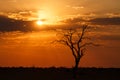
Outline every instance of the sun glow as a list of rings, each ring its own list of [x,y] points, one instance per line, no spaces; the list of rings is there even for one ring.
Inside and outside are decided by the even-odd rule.
[[[54,24],[57,22],[58,18],[58,17],[54,11],[53,12],[51,8],[50,10],[48,9],[43,7],[43,9],[42,10],[38,10],[37,15],[38,16],[38,20],[41,20],[45,23],[43,24],[47,24],[45,25],[49,24],[47,25]]]
[[[43,21],[38,20],[37,22],[36,20],[36,24],[39,25],[43,25]]]

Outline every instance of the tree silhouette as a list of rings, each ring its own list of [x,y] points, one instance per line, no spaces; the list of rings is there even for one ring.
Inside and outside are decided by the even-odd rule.
[[[74,58],[75,64],[73,68],[74,78],[76,78],[77,70],[78,70],[78,66],[82,57],[83,57],[86,49],[86,46],[91,45],[91,44],[94,45],[96,44],[92,44],[94,43],[87,41],[92,39],[90,39],[90,38],[85,36],[86,33],[88,28],[88,25],[82,25],[84,26],[80,26],[82,27],[78,29],[68,29],[64,31],[60,31],[62,32],[58,34],[62,35],[60,36],[62,37],[58,40],[56,41],[58,42],[68,47],[69,47],[69,48],[71,51]]]

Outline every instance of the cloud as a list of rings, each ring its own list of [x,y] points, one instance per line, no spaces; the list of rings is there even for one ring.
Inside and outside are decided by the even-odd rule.
[[[120,17],[113,17],[111,18],[95,18],[88,21],[89,22],[94,25],[120,25]]]
[[[86,23],[88,24],[89,23],[93,25],[120,25],[120,17],[103,18],[87,18],[83,16],[84,17],[80,16],[75,16],[77,17],[73,16],[75,17],[64,19],[66,20],[59,21],[64,24],[58,25],[46,25],[46,28],[44,29],[54,29],[52,28],[56,29],[59,28],[63,29],[70,28],[76,28],[81,27],[81,24]],[[16,19],[12,18],[2,15],[0,15],[0,31],[4,32],[5,31],[25,31],[23,32],[28,31],[33,31],[40,30],[36,27],[35,26],[35,21],[27,21],[20,19]],[[25,16],[29,16],[32,15],[26,12],[21,12],[18,14]],[[91,14],[87,14],[85,15],[89,15]],[[47,21],[45,20],[44,20],[42,21]]]
[[[22,20],[30,20],[28,19],[33,18],[37,15],[32,15],[35,13],[33,11],[27,10],[23,10],[21,11],[11,12],[5,13],[7,12],[0,13],[1,15],[5,15],[9,17],[10,18]]]
[[[23,11],[18,13],[20,14],[18,15],[27,16],[32,16],[31,11]]]
[[[120,17],[120,13],[107,13],[105,14],[109,17]]]
[[[83,22],[87,21],[82,18],[78,17],[76,18],[71,18],[61,21],[61,22],[69,24],[76,24],[82,22]]]
[[[75,7],[71,7],[76,10],[83,9],[85,7],[81,6],[73,6]]]
[[[61,22],[70,24],[74,24],[87,23],[94,25],[120,25],[120,17],[116,17],[106,18],[88,18],[78,17],[76,18],[71,18],[61,21]]]
[[[36,30],[33,23],[35,22],[33,21],[29,21],[17,20],[10,18],[9,18],[6,16],[0,15],[0,31],[4,32],[5,31],[29,31]]]
[[[103,35],[99,37],[101,38],[99,39],[104,40],[113,40],[120,41],[120,35]]]
[[[71,8],[77,10],[85,8],[84,6],[76,6],[66,5],[67,8]]]

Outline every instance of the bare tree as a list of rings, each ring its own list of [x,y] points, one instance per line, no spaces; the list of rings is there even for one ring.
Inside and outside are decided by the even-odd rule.
[[[69,48],[71,51],[74,58],[75,64],[73,69],[74,73],[74,77],[76,77],[77,72],[78,68],[78,66],[82,57],[83,57],[86,49],[86,46],[91,44],[95,45],[91,42],[85,41],[89,39],[90,41],[90,38],[85,36],[85,35],[87,31],[88,25],[84,25],[79,29],[70,29],[63,31],[60,32],[62,33],[58,33],[62,36],[59,40],[56,41],[58,42],[68,47],[69,47]]]

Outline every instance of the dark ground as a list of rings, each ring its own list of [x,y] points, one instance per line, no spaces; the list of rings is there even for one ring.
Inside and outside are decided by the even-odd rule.
[[[25,68],[21,67],[17,68],[1,67],[0,70],[0,80],[74,80],[72,77],[72,69],[68,68],[53,68],[55,67],[47,68]],[[120,80],[120,68],[80,68],[78,72],[77,78],[76,80]]]

